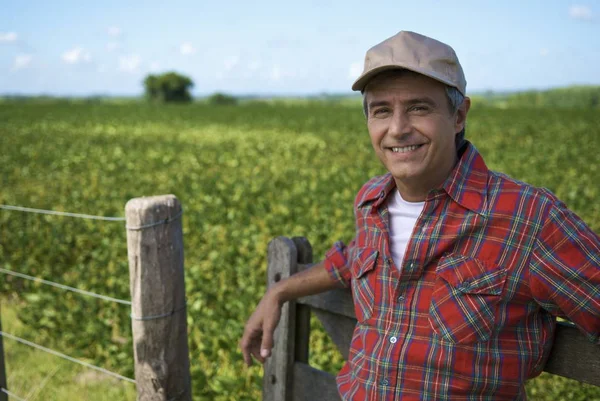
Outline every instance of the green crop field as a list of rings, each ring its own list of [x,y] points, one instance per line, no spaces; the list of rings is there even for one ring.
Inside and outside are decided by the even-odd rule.
[[[229,108],[199,104],[162,106],[139,103],[114,104],[97,102],[20,102],[0,101],[0,204],[109,216],[122,216],[125,203],[133,197],[175,193],[185,209],[183,218],[190,354],[194,400],[252,401],[260,398],[261,368],[244,368],[238,345],[244,323],[265,290],[266,249],[269,240],[277,236],[307,236],[318,258],[338,239],[349,241],[353,234],[353,198],[364,181],[384,171],[372,151],[360,105],[320,102],[250,102]],[[485,108],[475,105],[468,121],[467,136],[483,154],[489,167],[530,183],[551,189],[596,231],[600,233],[600,113],[594,110]],[[129,299],[129,288],[125,230],[123,222],[94,221],[0,210],[0,267],[123,299]],[[126,306],[85,297],[2,274],[3,330],[130,377],[134,376],[129,311]],[[104,380],[82,368],[76,368],[4,338],[9,389],[22,397],[34,391],[38,400],[90,400],[135,399],[129,384]],[[529,399],[538,401],[573,400],[600,400],[600,389],[545,375],[528,384]],[[311,339],[311,364],[335,373],[342,361],[321,333]],[[95,390],[82,383],[92,376]]]

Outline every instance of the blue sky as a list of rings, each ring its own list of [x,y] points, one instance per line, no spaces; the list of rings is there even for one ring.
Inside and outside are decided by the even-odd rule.
[[[555,87],[576,84],[600,84],[600,5],[599,1],[537,0],[492,2],[424,0],[411,2],[382,0],[374,2],[348,0],[270,1],[105,1],[27,1],[3,0],[0,6],[0,93],[72,95],[134,95],[143,93],[142,81],[146,74],[174,70],[190,76],[195,83],[194,95],[203,95],[218,91],[236,94],[281,94],[349,93],[353,80],[360,73],[365,52],[370,47],[402,30],[412,30],[448,43],[456,50],[467,77],[467,92],[498,91]]]

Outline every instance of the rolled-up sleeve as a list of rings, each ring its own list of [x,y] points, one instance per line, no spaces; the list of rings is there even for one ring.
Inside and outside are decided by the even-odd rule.
[[[531,289],[534,297],[540,305],[554,315],[564,317],[574,323],[592,342],[600,344],[600,239],[582,220],[558,200],[551,206],[532,255],[529,274]]]
[[[351,278],[349,257],[351,248],[354,246],[354,240],[347,245],[343,242],[339,241],[334,244],[326,253],[324,261],[324,265],[333,280],[340,283],[344,287],[349,287]]]

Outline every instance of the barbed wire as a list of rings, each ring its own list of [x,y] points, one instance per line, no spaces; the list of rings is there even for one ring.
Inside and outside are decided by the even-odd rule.
[[[127,305],[132,305],[131,301],[124,300],[107,296],[76,288],[39,278],[16,272],[2,268],[0,268],[0,273],[3,273],[14,276],[24,279],[48,285],[59,288],[65,290],[108,301],[114,302]]]
[[[135,384],[135,380],[95,365],[81,361],[75,358],[8,333],[0,331],[0,336],[11,339],[20,343],[45,352],[91,369],[93,369],[112,377]],[[6,269],[0,267],[0,273],[6,274],[73,292],[88,296],[119,303],[127,305],[132,305],[131,301],[123,300],[99,294],[43,279]],[[110,221],[126,221],[125,217],[109,217],[77,213],[63,212],[9,205],[0,205],[0,209],[14,211],[79,218],[88,219]],[[138,226],[126,226],[126,230],[140,230],[160,225],[169,223],[181,217],[183,213],[182,208],[177,215],[155,222]],[[167,317],[186,309],[185,305],[172,311],[161,315],[138,317],[131,314],[132,320],[149,320]],[[28,401],[2,388],[0,389],[4,392],[18,401]]]
[[[38,209],[18,206],[6,205],[0,205],[0,209],[15,211],[20,211],[24,212],[42,214],[72,217],[87,219],[99,220],[112,221],[125,221],[125,217],[110,217],[93,215],[76,213],[65,212],[61,212],[50,210]]]
[[[27,401],[27,400],[20,397],[4,388],[0,387],[0,390],[11,397],[16,399],[18,401]]]
[[[169,223],[177,219],[182,216],[183,212],[182,208],[179,213],[172,217],[152,223],[147,224],[135,227],[136,226],[126,226],[126,229],[134,231],[140,230],[160,225]]]
[[[92,369],[99,371],[103,373],[119,379],[125,381],[135,384],[136,382],[135,380],[121,375],[117,373],[113,372],[101,367],[85,362],[79,360],[62,353],[21,338],[2,331],[0,331],[0,336],[11,339],[20,343],[37,349],[51,354],[53,355],[81,365],[86,367]]]
[[[31,208],[19,206],[7,205],[0,205],[0,209],[15,211],[20,211],[30,213],[44,214],[79,218],[88,219],[110,221],[126,221],[126,218],[122,217],[109,217],[76,213],[65,212],[61,212],[49,210]],[[126,229],[134,231],[140,230],[156,226],[169,223],[181,217],[183,213],[183,208],[177,215],[163,220],[139,226],[126,226]]]
[[[156,315],[142,316],[135,316],[132,311],[132,313],[130,316],[132,320],[143,321],[155,320],[164,318],[169,317],[173,315],[186,309],[187,305],[185,302],[184,305],[180,307],[175,309],[175,308],[169,312],[161,314]]]

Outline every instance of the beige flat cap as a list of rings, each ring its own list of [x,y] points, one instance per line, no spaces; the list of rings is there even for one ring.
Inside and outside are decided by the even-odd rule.
[[[379,73],[393,69],[407,69],[429,77],[456,88],[464,95],[466,94],[466,82],[464,73],[455,52],[450,46],[431,38],[409,31],[402,31],[369,49],[366,54],[363,73],[352,85],[352,90],[362,92],[370,79]]]

